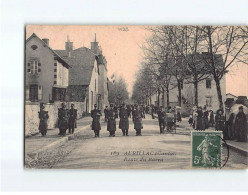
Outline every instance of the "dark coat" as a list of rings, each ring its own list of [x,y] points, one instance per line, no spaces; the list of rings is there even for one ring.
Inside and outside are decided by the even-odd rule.
[[[91,110],[91,117],[93,118],[92,125],[92,130],[96,131],[101,130],[100,119],[101,114],[99,110],[97,109],[93,109],[95,110]]]
[[[182,121],[181,114],[180,112],[177,112],[177,121],[180,122]]]
[[[246,116],[243,111],[242,113],[241,111],[241,113],[239,112],[236,116],[235,120],[235,124],[234,126],[236,137],[238,140],[239,141],[246,142],[247,140],[247,120]]]
[[[220,130],[223,131],[225,127],[224,124],[225,120],[225,116],[223,115],[221,115],[217,113],[215,117],[215,128],[216,130]]]
[[[142,113],[139,109],[135,109],[133,110],[134,124],[134,129],[138,130],[143,129],[142,119],[143,115],[142,117]]]
[[[110,131],[116,131],[116,113],[114,109],[110,109],[109,111],[108,109],[108,114],[106,115],[108,115],[107,130]]]
[[[206,130],[209,126],[209,120],[208,119],[209,113],[206,109],[206,112],[205,110],[203,114],[204,116],[204,124]]]
[[[69,113],[67,109],[63,110],[65,109],[59,108],[58,113],[58,120],[59,118],[58,123],[58,125],[59,129],[63,130],[67,130],[68,128]]]
[[[41,133],[42,133],[47,130],[48,126],[47,122],[49,117],[48,112],[49,111],[40,110],[42,111],[38,112],[39,114],[39,118],[40,120],[39,125],[39,129]]]
[[[119,128],[123,130],[128,130],[129,128],[129,123],[128,116],[129,118],[128,112],[125,108],[121,108],[119,114],[120,120],[119,124]]]
[[[209,124],[212,124],[210,125],[214,124],[214,114],[211,110],[210,117]]]
[[[72,127],[77,128],[76,119],[77,121],[77,109],[70,109],[69,112],[69,128],[74,128]]]
[[[197,122],[196,120],[196,128],[194,129],[199,130],[205,130],[204,119],[203,112],[201,110],[197,110],[197,114],[198,114],[196,118]]]

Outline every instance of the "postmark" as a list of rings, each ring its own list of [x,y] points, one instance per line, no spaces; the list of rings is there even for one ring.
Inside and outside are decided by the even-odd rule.
[[[191,134],[191,144],[192,154],[191,163],[193,168],[221,168],[222,164],[222,132],[220,131],[192,131]]]

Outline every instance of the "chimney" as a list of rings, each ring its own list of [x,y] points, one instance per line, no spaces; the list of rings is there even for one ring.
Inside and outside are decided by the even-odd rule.
[[[49,39],[45,38],[41,40],[44,42],[49,46]]]
[[[68,52],[73,50],[73,42],[70,42],[69,37],[67,34],[67,42],[65,42],[65,50],[68,51]]]
[[[96,40],[96,32],[95,34],[95,38],[94,42],[91,42],[91,50],[94,54],[98,55],[99,53],[99,49],[98,42]]]

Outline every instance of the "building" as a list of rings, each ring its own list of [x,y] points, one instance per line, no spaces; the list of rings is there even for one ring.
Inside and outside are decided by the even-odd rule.
[[[238,97],[230,93],[227,93],[226,95],[226,99],[233,99],[231,100],[235,101],[239,98]]]
[[[91,42],[91,49],[84,47],[74,49],[73,44],[68,37],[65,43],[65,50],[56,50],[57,53],[72,67],[69,71],[69,84],[68,88],[67,95],[69,101],[80,102],[86,102],[86,107],[85,112],[90,112],[94,108],[94,104],[97,104],[99,109],[103,109],[105,105],[108,105],[108,94],[107,71],[107,62],[105,58],[102,54],[102,52],[98,45],[98,41]]]
[[[109,105],[108,96],[109,92],[108,83],[108,79],[107,75],[108,71],[107,66],[107,62],[105,56],[103,56],[101,48],[100,48],[98,43],[96,40],[96,34],[94,42],[91,42],[91,50],[97,57],[97,63],[99,71],[98,86],[98,108],[100,109],[104,109],[106,105],[107,106]]]
[[[206,67],[202,70],[207,72],[206,73],[206,74],[201,81],[198,82],[198,105],[203,107],[205,104],[207,108],[212,110],[215,111],[220,108],[219,107],[218,95],[217,94],[216,85],[212,75],[210,74],[208,70],[209,66],[206,65],[205,62],[202,62],[202,66]],[[191,82],[187,82],[191,79],[192,75],[188,74],[186,79],[184,81],[181,86],[182,102],[182,107],[186,107],[195,105],[194,95],[195,93],[194,84]],[[174,106],[178,105],[178,89],[176,80],[174,80],[170,86],[169,98],[170,106],[174,107]],[[160,93],[155,93],[152,98],[153,100],[153,104],[158,106],[158,97],[159,99],[159,106],[163,104],[163,100],[166,107],[166,102],[167,102],[166,98],[166,94],[162,95],[162,90],[160,90]],[[224,103],[226,99],[226,82],[225,73],[224,75],[220,81],[220,85],[222,94],[222,98],[223,102]],[[215,55],[218,60],[218,67],[222,68],[223,67],[223,63],[222,56],[220,55]],[[199,54],[199,59],[202,55],[206,55],[206,53],[202,53],[204,54]]]
[[[57,101],[65,101],[66,97],[67,89],[69,82],[68,83],[70,65],[57,53],[49,47],[49,39],[40,39],[37,35],[33,33],[26,41],[25,56],[25,91],[26,101],[37,102],[42,102],[47,103]]]

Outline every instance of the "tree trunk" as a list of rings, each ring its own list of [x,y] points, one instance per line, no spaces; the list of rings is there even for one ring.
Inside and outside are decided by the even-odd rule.
[[[166,95],[167,99],[166,97],[167,101],[167,109],[170,105],[169,100],[169,87],[166,87]]]
[[[197,106],[198,106],[198,82],[196,78],[194,78],[194,105]]]
[[[160,105],[160,89],[158,89],[158,98],[157,102],[158,106],[157,104],[158,108]]]
[[[222,109],[223,111],[223,103],[221,89],[220,85],[220,81],[218,77],[216,77],[215,80],[217,93],[219,104],[219,109]]]
[[[181,108],[181,82],[183,81],[178,80],[178,104]]]
[[[164,102],[165,104],[164,97],[164,88],[162,88],[162,105],[164,108]]]

